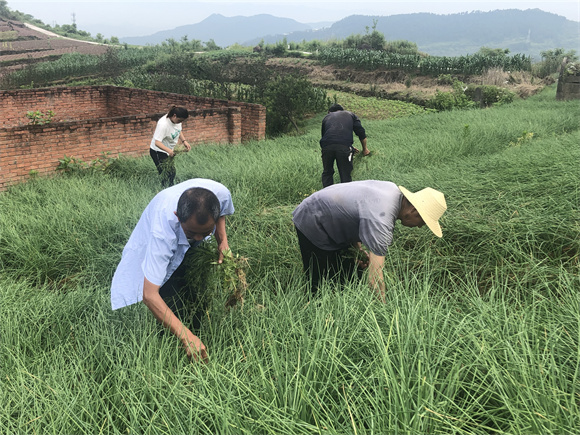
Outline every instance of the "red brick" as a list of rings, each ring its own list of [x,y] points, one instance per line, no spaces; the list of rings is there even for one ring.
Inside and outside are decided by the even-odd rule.
[[[208,142],[237,144],[249,140],[261,140],[265,138],[265,108],[259,105],[168,93],[110,86],[91,87],[61,87],[30,90],[0,91],[0,118],[3,122],[0,132],[0,191],[17,182],[26,179],[30,170],[50,174],[64,155],[89,161],[101,157],[101,152],[110,151],[112,155],[122,154],[136,156],[148,154],[148,147],[157,121],[173,104],[196,109],[189,111],[190,117],[184,124],[184,134],[191,144]],[[33,110],[54,111],[55,115],[51,124],[42,126],[30,125],[26,113]]]

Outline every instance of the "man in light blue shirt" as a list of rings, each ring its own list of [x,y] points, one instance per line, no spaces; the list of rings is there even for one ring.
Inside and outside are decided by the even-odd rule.
[[[233,214],[234,210],[230,192],[226,187],[216,181],[204,179],[191,179],[159,192],[147,206],[124,249],[121,260],[113,277],[111,289],[111,302],[113,310],[143,301],[159,321],[182,341],[189,357],[200,358],[204,361],[207,357],[205,346],[181,321],[163,298],[164,293],[173,296],[173,277],[190,247],[195,247],[214,233],[218,244],[219,255],[218,263],[222,263],[224,252],[229,249],[226,231],[225,216]]]

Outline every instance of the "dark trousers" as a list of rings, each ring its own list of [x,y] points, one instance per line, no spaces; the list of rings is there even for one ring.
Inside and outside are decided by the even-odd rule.
[[[158,171],[161,177],[161,182],[163,187],[169,187],[173,185],[176,174],[176,171],[173,158],[167,154],[163,152],[156,151],[150,148],[150,155],[153,160]]]
[[[352,181],[351,174],[353,167],[352,159],[354,150],[351,146],[339,145],[327,145],[322,148],[322,161],[323,165],[322,182],[323,188],[333,184],[334,166],[335,160],[339,172],[341,183],[349,182]]]
[[[189,265],[187,260],[188,255],[192,255],[193,249],[189,249],[185,258],[169,279],[160,289],[159,294],[173,312],[183,324],[196,330],[200,328],[205,309],[201,302],[200,291],[204,289],[193,288],[188,282],[186,278],[186,272]]]
[[[311,281],[312,295],[316,294],[321,280],[326,278],[336,280],[341,284],[353,277],[355,270],[355,263],[353,258],[349,253],[349,248],[333,251],[323,250],[314,245],[297,227],[296,230],[303,263],[303,269]]]

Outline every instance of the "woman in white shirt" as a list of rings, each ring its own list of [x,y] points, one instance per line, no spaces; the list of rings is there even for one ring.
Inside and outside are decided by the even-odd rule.
[[[150,146],[150,154],[154,162],[161,177],[162,186],[165,188],[173,185],[176,173],[173,159],[174,153],[174,149],[180,141],[184,144],[186,152],[190,150],[191,146],[185,139],[182,132],[182,122],[187,119],[189,115],[187,109],[182,107],[172,106],[169,112],[158,121]]]

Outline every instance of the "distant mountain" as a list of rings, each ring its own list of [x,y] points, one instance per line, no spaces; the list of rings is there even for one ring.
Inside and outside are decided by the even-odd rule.
[[[205,42],[213,39],[218,46],[226,47],[236,43],[249,46],[257,45],[262,39],[267,43],[275,43],[285,37],[289,43],[314,40],[344,39],[353,34],[363,34],[376,23],[376,29],[385,35],[387,41],[406,40],[416,43],[420,51],[433,55],[456,56],[475,53],[482,47],[509,49],[512,54],[521,53],[539,59],[541,51],[557,48],[579,51],[580,45],[579,24],[564,17],[536,9],[520,10],[512,9],[487,12],[474,12],[444,15],[427,13],[405,14],[386,16],[373,16],[353,15],[332,24],[328,22],[303,24],[294,20],[265,14],[246,17],[241,16],[227,17],[217,14],[212,15],[200,23],[160,32],[149,36],[121,38],[121,42],[138,45],[158,44],[170,38],[179,40],[186,34],[190,40],[195,39]]]
[[[317,30],[330,27],[333,23],[334,25],[334,21],[324,21],[326,22],[307,23],[306,24],[313,30]]]
[[[285,35],[268,35],[244,42],[243,45],[255,45],[261,38],[267,43],[273,43],[285,37],[288,42],[296,42],[314,40],[344,39],[353,34],[363,34],[376,23],[376,30],[384,34],[387,41],[398,40],[406,40],[416,43],[420,51],[433,55],[455,56],[475,53],[483,46],[491,48],[508,48],[512,54],[521,53],[538,58],[541,51],[557,48],[579,51],[580,45],[579,23],[569,20],[564,17],[537,9],[519,10],[512,9],[487,12],[475,12],[445,15],[439,15],[427,13],[404,14],[388,16],[373,16],[353,15],[335,23],[328,28],[314,31],[310,30],[293,32]]]
[[[275,17],[267,14],[263,14],[246,17],[242,16],[226,17],[219,14],[214,14],[199,23],[190,25],[181,26],[171,30],[161,31],[148,36],[120,38],[120,42],[135,45],[156,45],[170,38],[179,40],[186,34],[189,40],[199,40],[205,43],[211,39],[219,46],[224,47],[251,39],[258,38],[263,35],[274,34],[282,34],[310,30],[317,28],[307,24],[300,23],[292,19]]]

